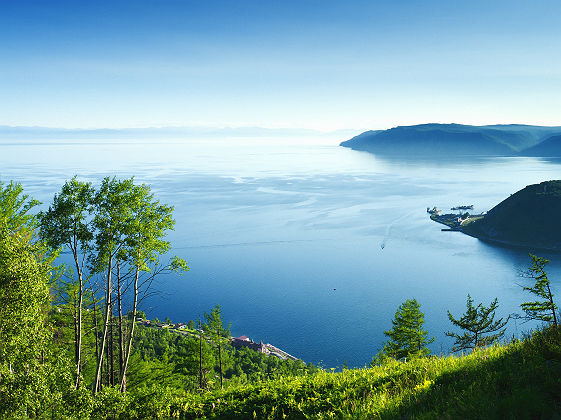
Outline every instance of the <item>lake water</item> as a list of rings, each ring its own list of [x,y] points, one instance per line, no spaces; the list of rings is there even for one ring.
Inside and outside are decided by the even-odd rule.
[[[96,183],[104,176],[129,177],[150,184],[159,199],[175,206],[176,230],[169,236],[175,253],[187,259],[192,270],[182,277],[168,276],[157,281],[158,294],[143,306],[149,317],[186,321],[220,303],[234,335],[244,334],[255,340],[269,342],[306,361],[335,367],[347,362],[351,366],[365,366],[381,346],[398,304],[409,298],[416,298],[422,305],[429,333],[437,339],[432,345],[433,353],[449,352],[453,342],[443,334],[452,327],[445,312],[449,309],[456,317],[465,311],[466,294],[486,304],[498,296],[500,316],[519,311],[519,304],[530,297],[521,287],[520,271],[529,265],[528,250],[504,249],[455,232],[441,232],[441,226],[429,220],[425,208],[435,206],[444,209],[460,204],[475,204],[475,212],[487,210],[527,184],[561,178],[561,162],[527,158],[496,158],[465,161],[421,161],[388,159],[339,147],[332,139],[328,141],[284,139],[211,139],[178,141],[0,142],[0,175],[3,181],[13,179],[22,183],[26,192],[48,204],[64,182],[75,174]],[[561,294],[561,256],[540,252],[552,260],[548,268],[554,292]],[[509,334],[519,335],[533,325],[510,322]]]

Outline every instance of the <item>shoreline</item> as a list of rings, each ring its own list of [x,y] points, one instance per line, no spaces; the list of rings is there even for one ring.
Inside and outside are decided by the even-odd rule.
[[[481,241],[506,247],[517,248],[532,249],[557,253],[561,253],[561,246],[554,247],[548,246],[531,244],[491,238],[485,235],[480,235],[473,233],[467,232],[461,228],[457,230],[468,236],[481,240]]]
[[[462,217],[460,215],[452,213],[441,215],[439,210],[434,207],[434,212],[427,210],[430,214],[430,220],[448,227],[448,229],[440,229],[443,231],[449,231],[460,232],[466,235],[480,240],[484,242],[505,247],[520,249],[544,251],[557,253],[561,253],[561,245],[557,246],[539,245],[521,242],[517,242],[503,239],[492,238],[484,234],[471,231],[469,227],[471,224],[485,217],[485,214],[470,216],[462,222],[453,221],[458,217]],[[471,218],[475,219],[465,224],[463,224]]]

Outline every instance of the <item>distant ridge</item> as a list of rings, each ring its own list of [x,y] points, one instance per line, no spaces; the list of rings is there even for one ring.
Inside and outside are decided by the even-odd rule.
[[[56,140],[133,139],[157,139],[161,138],[170,139],[199,138],[228,137],[296,137],[349,136],[355,134],[357,130],[338,130],[330,132],[301,128],[272,128],[252,126],[244,127],[177,126],[129,128],[58,128],[34,126],[0,126],[0,140]]]
[[[547,249],[561,251],[561,180],[552,180],[528,186],[510,196],[490,210],[482,219],[476,220],[461,227],[462,232],[480,239],[511,245],[522,246],[532,249]]]
[[[536,145],[525,150],[524,154],[528,156],[551,157],[561,157],[561,135],[555,135],[544,140],[540,143]]]
[[[546,139],[556,135],[561,135],[561,127],[552,127],[521,125],[517,124],[507,125],[476,126],[456,124],[431,124],[400,126],[386,130],[368,131],[341,143],[341,146],[382,155],[388,155],[408,157],[427,156],[526,156],[525,151],[536,147],[537,153],[541,153],[537,146]],[[560,146],[557,156],[561,156]],[[539,154],[529,154],[529,156],[539,156]]]

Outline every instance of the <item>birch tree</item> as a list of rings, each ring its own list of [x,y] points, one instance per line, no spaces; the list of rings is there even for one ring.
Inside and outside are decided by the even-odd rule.
[[[94,191],[90,183],[81,182],[74,177],[63,185],[60,193],[54,196],[53,202],[47,211],[39,214],[41,238],[50,246],[55,249],[62,248],[69,250],[72,256],[77,280],[76,290],[77,296],[69,299],[74,302],[75,342],[76,389],[80,384],[82,360],[83,309],[84,292],[87,280],[85,273],[85,265],[92,248],[93,233],[92,229],[92,208]]]

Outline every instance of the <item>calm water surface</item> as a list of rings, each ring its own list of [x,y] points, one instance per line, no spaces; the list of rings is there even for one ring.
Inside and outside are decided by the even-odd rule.
[[[459,233],[440,232],[441,226],[429,220],[425,208],[435,206],[446,209],[459,204],[475,204],[475,212],[486,210],[528,184],[561,178],[561,162],[527,158],[498,158],[467,161],[415,161],[383,158],[339,147],[333,142],[282,140],[227,139],[199,141],[89,142],[0,142],[0,177],[20,181],[28,193],[46,203],[73,174],[96,183],[104,176],[134,177],[140,182],[149,183],[160,200],[175,206],[176,230],[170,235],[175,253],[188,259],[192,271],[181,277],[170,276],[160,279],[157,286],[161,292],[143,306],[149,316],[186,322],[220,302],[233,333],[269,342],[306,361],[332,366],[367,364],[385,340],[383,331],[389,329],[397,306],[407,298],[417,298],[426,316],[426,327],[436,339],[432,346],[433,352],[449,352],[453,341],[443,335],[451,326],[446,315],[447,308],[456,316],[464,312],[467,293],[486,304],[498,296],[501,316],[519,311],[519,304],[529,297],[521,290],[519,272],[529,264],[528,251],[495,247]],[[561,259],[558,255],[539,253],[551,259],[549,271],[554,291],[561,295]],[[520,334],[531,325],[511,322],[509,334]]]

